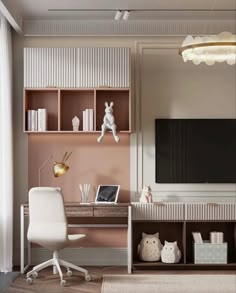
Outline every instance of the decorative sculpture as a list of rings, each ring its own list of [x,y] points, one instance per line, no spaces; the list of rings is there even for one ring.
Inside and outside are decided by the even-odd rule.
[[[181,257],[181,252],[178,247],[177,245],[177,241],[173,242],[171,242],[165,241],[164,247],[163,248],[161,252],[161,259],[163,263],[178,263],[180,261]]]
[[[79,119],[76,115],[72,120],[73,131],[78,131],[79,129],[80,120]]]
[[[112,131],[113,135],[116,142],[120,142],[118,141],[120,140],[116,132],[116,129],[117,127],[115,123],[115,119],[113,113],[113,108],[112,108],[114,103],[112,102],[110,102],[110,106],[109,107],[108,102],[105,102],[105,114],[103,119],[103,123],[101,127],[101,134],[98,138],[97,141],[100,143],[102,140],[104,136],[107,129],[113,130]]]
[[[138,246],[138,253],[140,260],[145,261],[159,261],[161,256],[161,250],[163,246],[162,245],[159,238],[159,233],[151,234],[142,233],[142,239],[139,245]]]
[[[141,195],[140,200],[139,199],[140,203],[152,203],[152,196],[151,189],[149,185],[144,185]]]

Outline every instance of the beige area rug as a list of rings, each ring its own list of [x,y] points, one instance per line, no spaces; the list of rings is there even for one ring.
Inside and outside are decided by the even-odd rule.
[[[197,274],[191,275],[184,274],[178,275],[170,275],[164,274],[159,275],[158,274],[154,275],[105,275],[103,278],[102,293],[236,293],[236,276],[232,274],[233,275],[218,275],[220,274],[212,275]]]

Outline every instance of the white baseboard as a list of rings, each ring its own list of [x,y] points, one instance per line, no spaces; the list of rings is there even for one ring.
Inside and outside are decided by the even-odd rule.
[[[77,265],[94,266],[106,266],[104,265],[113,266],[127,266],[127,248],[67,248],[60,251],[60,258],[73,263]],[[46,249],[42,248],[32,248],[32,265],[38,264],[51,258],[52,258],[52,252]]]

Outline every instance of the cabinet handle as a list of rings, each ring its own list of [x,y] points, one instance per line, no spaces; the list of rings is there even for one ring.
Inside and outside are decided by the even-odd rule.
[[[217,207],[219,205],[217,203],[213,203],[209,202],[208,204],[207,202],[207,205],[213,207]]]
[[[160,206],[164,206],[166,205],[162,202],[154,202],[154,205]]]

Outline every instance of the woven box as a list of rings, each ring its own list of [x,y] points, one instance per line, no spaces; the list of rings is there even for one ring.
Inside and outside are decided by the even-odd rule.
[[[227,264],[227,243],[211,243],[207,241],[202,242],[204,243],[194,243],[194,263],[197,264]]]

